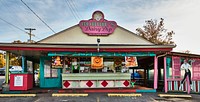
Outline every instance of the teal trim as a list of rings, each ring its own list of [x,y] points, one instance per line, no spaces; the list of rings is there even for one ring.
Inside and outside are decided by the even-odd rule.
[[[171,57],[167,57],[166,60],[167,64],[166,62],[167,66],[166,69],[167,73],[166,71],[167,75],[167,78],[169,78],[169,76],[170,70],[169,72],[170,67],[173,67],[171,66],[172,62],[172,58]]]
[[[40,82],[38,83],[40,83],[40,87],[44,86],[44,57],[40,57],[40,75],[39,73],[40,77],[39,75]]]
[[[27,61],[25,56],[22,56],[22,70],[23,68],[22,73],[27,72]]]
[[[51,57],[41,57],[40,60],[40,87],[43,88],[61,88],[62,87],[61,76],[61,70],[63,69],[57,69],[58,73],[58,77],[54,78],[45,78],[44,75],[45,71],[44,73],[44,61],[47,60],[51,60]]]
[[[89,56],[87,57],[96,56],[155,56],[157,55],[153,52],[117,52],[119,53],[115,52],[84,52],[86,53],[80,52],[50,52],[49,51],[48,56]]]
[[[22,91],[14,91],[8,90],[10,91],[2,91],[3,94],[22,94],[24,92]]]
[[[156,92],[156,90],[155,89],[149,90],[142,90],[136,89],[136,92],[147,93],[145,92],[152,93]]]

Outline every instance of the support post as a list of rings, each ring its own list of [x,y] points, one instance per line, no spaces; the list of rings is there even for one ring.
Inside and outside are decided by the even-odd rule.
[[[22,70],[23,74],[25,72],[27,72],[27,61],[25,56],[22,56],[22,64],[23,72]]]
[[[5,77],[5,83],[8,84],[9,82],[9,68],[10,62],[9,64],[10,56],[9,58],[10,53],[8,52],[6,52],[6,67],[5,72],[6,70]]]
[[[155,55],[154,58],[154,89],[157,89],[158,75],[158,67],[157,69],[158,65],[157,59],[158,59]]]
[[[167,92],[167,72],[166,67],[167,69],[167,63],[166,65],[167,61],[165,56],[164,59],[164,90],[166,94]]]

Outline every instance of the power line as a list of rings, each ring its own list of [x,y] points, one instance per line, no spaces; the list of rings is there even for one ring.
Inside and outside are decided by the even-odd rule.
[[[71,4],[72,9],[76,15],[79,19],[80,21],[80,16],[78,15],[76,7],[73,1],[74,0],[70,0],[72,1],[69,1],[70,6]]]
[[[22,29],[11,23],[1,18],[0,17],[1,20],[14,27],[22,31],[23,32],[28,33],[26,32]]]
[[[21,31],[27,34],[30,34],[17,26],[5,20],[0,17],[1,20],[8,24]],[[35,38],[39,39],[41,38],[39,38],[34,35]]]
[[[38,19],[39,17],[39,20],[43,22],[53,33],[56,33],[50,26],[37,15],[24,1],[23,3],[23,0],[20,1],[34,14]]]
[[[76,12],[77,12],[77,15],[81,18],[83,18],[83,16],[82,15],[78,13],[77,6],[74,0],[71,0],[72,3],[74,7]],[[79,16],[79,15],[80,15],[81,16]]]
[[[79,21],[78,18],[75,13],[70,4],[68,1],[69,0],[65,0],[69,8],[69,9],[76,20]]]
[[[23,21],[20,19],[16,20],[16,16],[12,14],[16,13],[15,12],[16,8],[12,8],[16,6],[12,6],[8,7],[10,6],[5,2],[4,2],[1,0],[0,1],[1,3],[4,8],[6,8],[6,12],[10,12],[8,13],[13,15],[8,16],[6,17],[12,19],[19,22],[17,22],[17,23],[21,25],[21,26],[24,25]],[[16,4],[18,4],[17,2]],[[16,22],[15,22],[15,23],[16,23]]]

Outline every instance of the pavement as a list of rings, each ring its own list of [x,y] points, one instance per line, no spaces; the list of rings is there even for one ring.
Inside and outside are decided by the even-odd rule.
[[[181,93],[180,92],[178,93],[173,92],[173,93],[168,92],[167,94],[163,92],[143,93],[133,93],[135,92],[127,93],[129,92],[123,93],[124,92],[118,93],[109,93],[103,92],[99,93],[95,92],[91,93],[83,93],[79,92],[78,94],[75,90],[72,90],[69,94],[68,91],[59,89],[43,89],[35,87],[33,89],[25,91],[10,91],[2,92],[2,90],[0,90],[0,102],[26,102],[30,101],[31,102],[110,102],[108,101],[113,102],[175,102],[179,101],[188,102],[199,102],[200,98],[200,93],[193,94]]]
[[[179,98],[175,97],[159,97],[158,94],[164,94],[163,92],[155,93],[123,93],[128,95],[126,96],[122,96],[118,95],[114,96],[107,96],[112,93],[83,93],[79,94],[75,93],[62,93],[59,95],[58,95],[59,93],[54,93],[48,92],[50,93],[42,93],[34,94],[37,96],[31,95],[33,96],[6,96],[2,98],[0,98],[0,102],[29,102],[27,101],[34,102],[110,102],[108,101],[113,102],[175,102],[179,101],[188,102],[199,102],[200,99],[199,94],[189,94],[193,97],[187,98],[189,97],[183,97]],[[113,93],[116,94],[124,94],[122,93]],[[138,94],[134,96],[131,95],[136,94]],[[168,95],[171,94],[173,93],[168,93]],[[173,95],[175,95],[174,92]],[[137,95],[139,94],[141,94],[141,95]],[[19,95],[18,93],[17,95]],[[26,95],[25,93],[24,95]],[[62,96],[63,95],[65,96]],[[66,96],[67,95],[69,96]]]

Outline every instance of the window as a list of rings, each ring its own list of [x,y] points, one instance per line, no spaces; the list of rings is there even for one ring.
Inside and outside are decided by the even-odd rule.
[[[58,74],[57,69],[52,69],[51,65],[51,61],[46,61],[48,60],[44,61],[44,76],[45,78],[58,77]]]
[[[172,60],[172,66],[173,64],[172,71],[172,78],[180,78],[181,74],[180,68],[181,64],[181,58],[179,57],[174,57],[173,55]]]
[[[200,59],[197,59],[192,63],[193,73],[192,75],[193,79],[199,79],[200,77]]]

